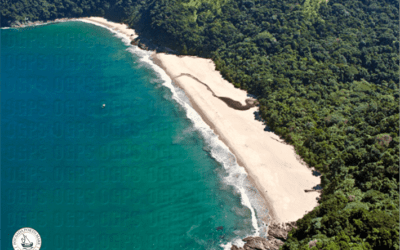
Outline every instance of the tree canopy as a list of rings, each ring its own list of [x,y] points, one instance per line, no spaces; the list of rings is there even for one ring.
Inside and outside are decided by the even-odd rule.
[[[218,69],[227,80],[257,97],[260,103],[260,112],[269,127],[288,142],[294,145],[297,152],[309,165],[314,167],[322,173],[323,194],[317,207],[298,221],[298,228],[292,231],[283,249],[310,249],[308,243],[313,240],[318,240],[313,249],[399,249],[399,21],[399,2],[394,0],[373,1],[369,0],[289,0],[285,1],[277,0],[117,0],[19,0],[15,1],[1,0],[1,25],[6,26],[15,21],[47,20],[56,18],[100,15],[115,21],[124,21],[140,31],[144,31],[160,44],[166,45],[184,54],[213,58]]]

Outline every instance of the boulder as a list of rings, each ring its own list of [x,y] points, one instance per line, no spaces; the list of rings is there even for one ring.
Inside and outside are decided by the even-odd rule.
[[[235,246],[234,244],[231,248],[231,250],[245,250],[243,248]]]
[[[286,240],[289,232],[294,228],[298,228],[296,226],[296,222],[280,223],[271,222],[268,228],[268,238],[256,237],[252,237],[254,236],[244,238],[243,241],[246,242],[242,249],[234,245],[232,246],[231,250],[278,250],[285,243],[281,240]]]
[[[297,228],[296,226],[296,222],[280,223],[271,222],[271,223],[268,227],[268,235],[280,239],[286,240],[287,238],[288,232],[292,230],[293,228]]]
[[[317,239],[310,241],[309,244],[309,248],[311,248],[315,246],[316,246],[317,242]]]
[[[246,242],[245,246],[244,244],[244,249],[247,250],[267,250],[268,244],[268,243],[267,239],[260,237],[248,237],[242,240]]]
[[[280,246],[281,246],[285,243],[281,241],[272,237],[268,239],[267,239],[260,237],[248,237],[242,240],[246,242],[242,249],[236,246],[232,246],[231,250],[278,250]]]

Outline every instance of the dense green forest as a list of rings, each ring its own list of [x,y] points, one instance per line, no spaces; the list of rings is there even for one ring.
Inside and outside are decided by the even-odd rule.
[[[11,1],[1,0],[1,26],[8,26],[15,21],[30,21],[79,16],[100,15],[115,21],[124,21],[161,44],[166,45],[184,54],[213,58],[222,75],[236,86],[245,89],[259,99],[261,116],[265,119],[269,127],[288,142],[294,145],[297,152],[307,163],[322,172],[323,193],[318,206],[297,222],[298,228],[291,231],[283,249],[310,249],[308,244],[312,240],[317,240],[317,245],[311,249],[399,249],[399,0],[355,0],[351,1],[337,0],[136,0],[17,0]]]

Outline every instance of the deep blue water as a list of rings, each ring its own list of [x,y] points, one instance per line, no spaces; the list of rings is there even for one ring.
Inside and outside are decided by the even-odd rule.
[[[188,116],[184,108],[174,100],[171,90],[165,86],[165,78],[142,60],[147,52],[132,53],[123,41],[104,28],[80,22],[67,22],[30,28],[1,30],[1,177],[2,208],[1,213],[1,249],[12,249],[11,240],[15,232],[22,227],[31,227],[37,230],[42,238],[42,249],[54,250],[62,249],[219,249],[220,245],[254,233],[250,209],[242,204],[241,196],[235,188],[224,181],[231,173],[211,156],[217,153]]]

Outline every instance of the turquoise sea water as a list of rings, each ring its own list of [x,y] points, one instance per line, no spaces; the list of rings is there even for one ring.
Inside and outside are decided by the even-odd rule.
[[[148,59],[149,53],[129,46],[106,29],[82,22],[67,22],[30,28],[1,30],[1,77],[2,81],[1,104],[1,177],[2,206],[1,217],[1,249],[12,249],[11,241],[14,233],[22,227],[33,227],[42,237],[42,249],[220,249],[222,245],[245,236],[257,234],[259,229],[255,220],[255,212],[241,192],[246,185],[245,175],[237,166],[233,157],[217,140],[193,112],[188,109],[187,99]]]

